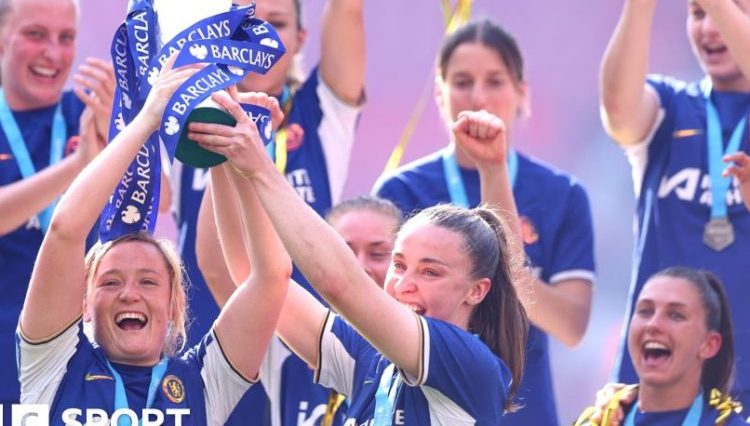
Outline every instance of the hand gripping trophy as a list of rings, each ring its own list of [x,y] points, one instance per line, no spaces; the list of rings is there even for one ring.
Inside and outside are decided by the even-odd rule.
[[[167,104],[158,134],[152,136],[132,164],[102,214],[100,236],[105,241],[129,232],[153,231],[159,196],[159,183],[162,146],[171,162],[175,157],[195,167],[209,167],[225,161],[225,157],[207,151],[186,139],[188,123],[194,121],[233,124],[235,120],[210,100],[210,94],[240,82],[250,72],[265,74],[285,52],[282,42],[272,26],[254,17],[255,5],[235,6],[224,0],[130,0],[126,20],[115,33],[111,49],[116,74],[117,86],[110,129],[110,140],[138,113],[162,67],[170,56],[177,55],[174,67],[200,63],[206,65],[178,89]],[[255,122],[267,143],[272,135],[270,112],[253,104],[242,106]]]

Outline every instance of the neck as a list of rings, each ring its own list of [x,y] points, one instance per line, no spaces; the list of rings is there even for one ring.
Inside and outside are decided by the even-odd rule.
[[[44,108],[52,106],[58,103],[60,99],[59,95],[53,102],[44,102],[37,100],[26,100],[17,96],[11,91],[3,90],[4,97],[9,108],[13,111],[25,111]]]
[[[688,385],[682,383],[663,386],[654,386],[641,382],[639,388],[639,407],[641,411],[648,412],[656,412],[671,411],[683,409],[690,407],[700,391],[699,375],[697,375],[698,380]]]
[[[712,84],[712,89],[722,92],[743,92],[750,93],[750,79],[744,77],[744,76],[740,76],[732,79],[721,79],[711,78]]]

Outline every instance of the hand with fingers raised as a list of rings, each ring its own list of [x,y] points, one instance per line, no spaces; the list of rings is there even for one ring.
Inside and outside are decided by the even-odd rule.
[[[484,110],[479,111],[463,111],[459,113],[458,117],[451,127],[456,144],[468,155],[480,170],[487,167],[493,167],[505,164],[508,150],[506,128],[502,119]]]
[[[263,141],[254,122],[247,114],[236,100],[226,93],[218,92],[212,95],[212,99],[226,110],[237,121],[233,127],[228,125],[194,122],[190,124],[188,138],[196,142],[203,148],[225,156],[236,170],[247,179],[267,167],[275,170],[275,166],[266,153]],[[284,117],[277,100],[263,93],[252,92],[248,93],[238,94],[238,98],[245,103],[253,104],[267,109],[271,112],[272,124],[276,127]]]
[[[722,175],[725,177],[732,176],[738,180],[743,200],[747,209],[750,210],[750,156],[742,151],[739,151],[734,153],[726,155],[722,160],[726,163],[733,163],[724,169]]]
[[[115,78],[113,65],[109,62],[96,58],[87,58],[85,64],[80,66],[77,74],[73,76],[73,80],[76,84],[73,90],[76,94],[95,115],[96,130],[100,137],[107,139],[109,131],[110,118],[112,113],[115,88]]]

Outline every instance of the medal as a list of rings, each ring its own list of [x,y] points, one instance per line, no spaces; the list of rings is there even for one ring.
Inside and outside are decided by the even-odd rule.
[[[727,144],[726,149],[722,149],[723,140],[720,117],[711,99],[711,80],[705,79],[702,83],[702,88],[706,102],[707,137],[708,159],[708,168],[711,185],[711,204],[710,219],[704,229],[703,242],[715,251],[721,251],[734,242],[734,229],[728,218],[726,199],[732,178],[721,176],[724,165],[722,159],[724,155],[738,151],[746,128],[747,117],[743,116],[732,133]]]
[[[734,231],[733,226],[726,217],[722,218],[713,218],[705,225],[703,237],[703,242],[716,251],[721,251],[730,245],[734,242]]]

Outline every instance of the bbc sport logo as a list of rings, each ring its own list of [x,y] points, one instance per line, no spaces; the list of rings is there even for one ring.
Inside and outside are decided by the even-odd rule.
[[[85,409],[69,408],[63,411],[61,418],[52,420],[52,425],[89,426],[106,426],[118,423],[120,418],[130,418],[130,424],[137,424],[143,426],[159,426],[164,424],[167,417],[174,417],[169,423],[178,426],[182,426],[183,418],[190,415],[190,410],[169,408],[164,412],[158,409],[148,408],[143,409],[140,417],[131,409],[119,409],[113,412],[111,418],[105,410],[94,408]],[[50,420],[49,405],[43,404],[13,404],[10,424],[4,423],[2,405],[0,405],[0,426],[50,426]]]

